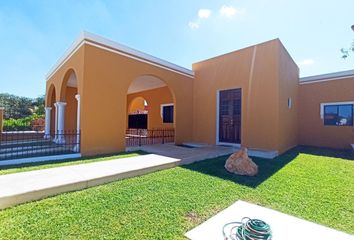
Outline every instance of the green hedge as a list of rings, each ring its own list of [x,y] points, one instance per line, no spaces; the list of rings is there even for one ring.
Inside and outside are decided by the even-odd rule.
[[[26,117],[17,119],[9,118],[11,119],[6,119],[4,120],[3,129],[5,131],[28,131],[33,130],[33,122],[39,119],[44,119],[44,115],[40,115],[34,114],[33,115]]]

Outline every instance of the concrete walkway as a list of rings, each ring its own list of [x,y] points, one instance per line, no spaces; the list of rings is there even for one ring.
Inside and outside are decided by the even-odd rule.
[[[23,203],[44,198],[66,192],[78,190],[110,182],[121,179],[142,175],[155,171],[170,168],[179,164],[180,160],[178,159],[152,154],[113,160],[67,166],[47,169],[24,172],[5,175],[0,176],[0,209],[2,209]]]
[[[168,143],[170,144],[162,144],[150,145],[142,146],[138,148],[131,148],[127,150],[133,151],[138,149],[146,152],[174,158],[180,159],[179,165],[188,164],[199,161],[217,157],[226,155],[231,154],[238,150],[238,148],[210,145],[195,145],[195,147],[178,146]]]

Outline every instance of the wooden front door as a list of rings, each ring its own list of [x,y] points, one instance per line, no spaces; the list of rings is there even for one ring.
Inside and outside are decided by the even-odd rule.
[[[219,92],[219,142],[224,143],[228,143],[241,144],[241,89],[232,89],[230,90],[224,90]]]

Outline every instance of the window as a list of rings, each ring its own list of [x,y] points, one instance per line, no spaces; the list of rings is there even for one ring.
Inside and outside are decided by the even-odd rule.
[[[323,108],[324,125],[331,126],[353,126],[353,112],[354,104],[324,104]]]
[[[174,108],[173,104],[167,104],[165,105],[161,105],[161,109],[162,115],[161,113],[162,117],[163,123],[173,123],[174,116],[173,111],[174,113]]]

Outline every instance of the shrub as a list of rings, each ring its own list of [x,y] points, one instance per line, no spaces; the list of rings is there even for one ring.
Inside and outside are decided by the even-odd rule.
[[[33,115],[26,117],[17,119],[9,118],[11,119],[6,119],[5,118],[3,127],[4,131],[27,131],[34,130],[38,131],[43,130],[44,126],[44,115],[39,115],[33,114]]]

